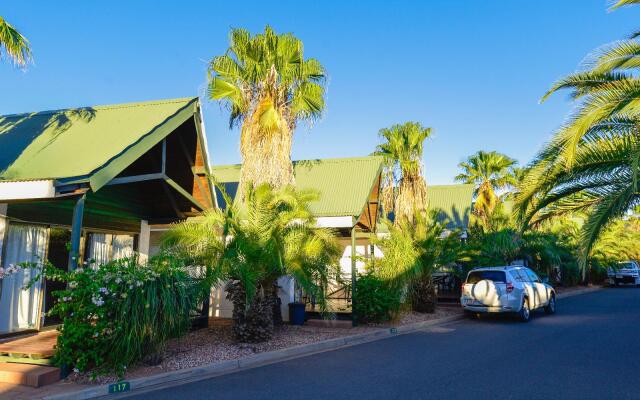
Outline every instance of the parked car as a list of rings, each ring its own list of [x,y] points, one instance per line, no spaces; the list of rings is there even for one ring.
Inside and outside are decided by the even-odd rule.
[[[608,269],[608,276],[609,284],[614,286],[618,286],[620,284],[633,284],[640,287],[640,265],[635,261],[626,261],[624,262],[619,262],[615,269],[611,268]]]
[[[533,310],[541,308],[548,314],[553,314],[556,310],[556,292],[552,286],[544,282],[530,269],[522,266],[506,266],[503,267],[478,268],[471,270],[462,286],[461,304],[466,314],[474,315],[481,313],[512,313],[517,315],[520,320],[525,322],[529,320]]]

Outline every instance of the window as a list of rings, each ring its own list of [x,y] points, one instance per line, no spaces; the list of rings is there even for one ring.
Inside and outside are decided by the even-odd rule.
[[[530,282],[530,279],[524,269],[520,268],[518,269],[511,270],[511,274],[517,282]]]
[[[536,274],[532,271],[528,269],[526,269],[526,273],[532,282],[540,282],[540,280]]]
[[[474,284],[482,280],[490,280],[494,282],[505,283],[506,281],[506,276],[504,271],[485,270],[483,271],[471,271],[468,276],[466,283]]]

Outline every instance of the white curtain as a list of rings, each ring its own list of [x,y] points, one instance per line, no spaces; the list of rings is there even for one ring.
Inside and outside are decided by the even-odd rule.
[[[130,235],[119,235],[100,233],[91,233],[89,236],[89,242],[87,259],[96,261],[95,262],[94,266],[99,266],[113,260],[130,256],[134,253],[134,237]]]
[[[91,233],[89,236],[89,242],[87,260],[93,260],[94,264],[91,266],[97,267],[106,263],[110,262],[112,235],[108,234],[100,233]]]
[[[112,248],[112,260],[128,257],[132,255],[134,250],[134,237],[129,235],[113,235]]]
[[[35,284],[29,290],[22,290],[38,272],[28,269],[20,269],[19,271],[2,279],[2,289],[0,295],[0,332],[13,332],[24,329],[35,328],[39,317],[40,302],[42,285],[41,281]],[[10,224],[6,237],[5,254],[2,263],[5,269],[10,266],[25,262],[31,262],[38,263],[44,260],[47,242],[47,228],[38,226],[18,225]]]

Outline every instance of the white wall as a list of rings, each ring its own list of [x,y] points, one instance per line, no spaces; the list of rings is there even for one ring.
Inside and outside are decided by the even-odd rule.
[[[138,238],[138,245],[139,261],[143,263],[147,261],[150,255],[150,233],[151,233],[149,224],[147,220],[142,220],[141,225],[140,232]]]
[[[2,262],[1,258],[2,256],[3,242],[4,240],[7,227],[7,221],[6,217],[8,208],[7,204],[1,203],[0,204],[0,266],[2,266]]]

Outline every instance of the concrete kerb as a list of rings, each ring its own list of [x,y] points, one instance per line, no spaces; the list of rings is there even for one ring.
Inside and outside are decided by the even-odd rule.
[[[186,383],[202,380],[221,375],[323,352],[330,351],[418,331],[430,327],[448,324],[464,318],[461,314],[396,327],[382,328],[369,332],[292,347],[258,354],[240,359],[224,361],[211,364],[182,370],[172,371],[146,377],[137,378],[129,380],[131,390],[126,394],[132,394],[137,391],[145,391],[168,386],[175,386]],[[102,385],[71,393],[65,393],[44,397],[45,400],[83,400],[110,396],[108,392],[108,385]],[[602,289],[598,287],[592,287],[565,293],[558,294],[558,299],[565,298],[596,291]]]

